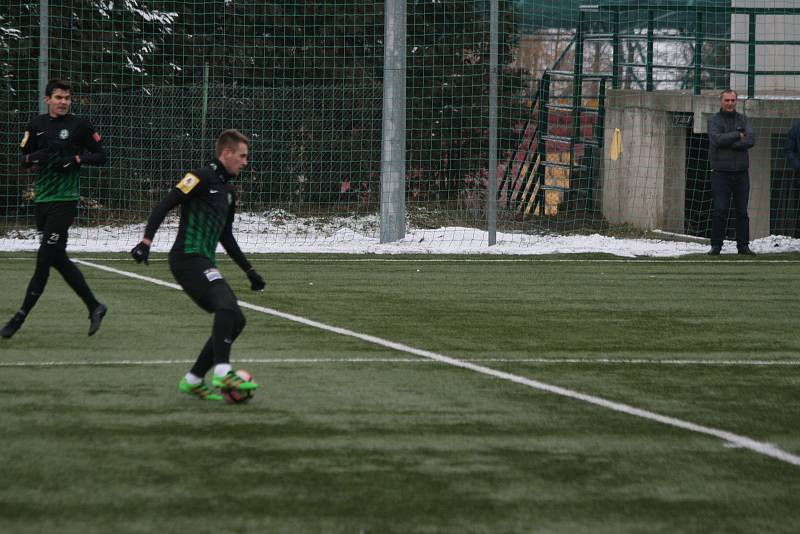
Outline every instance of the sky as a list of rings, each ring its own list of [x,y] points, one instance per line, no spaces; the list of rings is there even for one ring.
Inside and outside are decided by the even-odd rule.
[[[680,241],[674,234],[663,233],[665,239],[634,239],[592,235],[536,235],[497,233],[495,246],[488,246],[488,232],[471,228],[449,227],[434,229],[407,228],[405,237],[401,241],[380,244],[378,216],[330,218],[325,220],[296,218],[285,212],[270,212],[267,216],[244,213],[236,215],[233,231],[243,251],[250,253],[329,253],[352,254],[443,254],[528,255],[602,253],[625,258],[644,257],[677,257],[708,252],[708,243]],[[68,252],[126,252],[136,244],[143,234],[144,224],[126,226],[86,227],[73,226],[70,230]],[[758,254],[800,252],[800,240],[781,236],[770,236],[751,241],[751,248]],[[35,251],[38,247],[37,235],[32,229],[0,237],[0,251]],[[171,215],[158,230],[152,251],[167,252],[172,245],[177,231],[177,218]],[[735,241],[725,241],[722,253],[736,255]]]

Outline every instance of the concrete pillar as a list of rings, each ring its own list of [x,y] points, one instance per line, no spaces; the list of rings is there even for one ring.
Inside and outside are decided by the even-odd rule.
[[[606,148],[601,206],[604,217],[612,224],[628,224],[638,228],[683,232],[685,188],[685,157],[686,127],[673,124],[673,107],[681,108],[674,111],[685,111],[686,105],[670,106],[658,101],[663,99],[663,94],[628,91],[616,91],[608,99],[605,123],[606,127],[604,144]],[[624,150],[621,156],[615,161],[610,159],[608,151],[616,128],[621,132]]]
[[[750,238],[755,239],[770,235],[770,202],[771,180],[771,147],[770,136],[766,135],[757,136],[757,144],[749,151],[750,165],[749,172],[751,189],[748,210],[750,221]],[[761,130],[758,120],[753,120],[754,126],[757,133]]]
[[[657,224],[659,229],[671,232],[684,233],[685,211],[686,177],[686,141],[689,128],[675,123],[673,113],[669,113],[667,126],[669,130],[666,135],[664,156],[665,160],[663,184],[664,188],[663,200]]]

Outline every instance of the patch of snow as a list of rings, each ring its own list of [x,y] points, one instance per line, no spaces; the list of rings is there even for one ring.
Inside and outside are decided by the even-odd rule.
[[[488,233],[482,230],[464,227],[446,227],[435,229],[409,228],[401,241],[383,244],[379,243],[380,229],[377,215],[353,217],[333,217],[325,219],[300,218],[279,209],[263,214],[247,213],[237,214],[234,229],[237,240],[244,251],[250,253],[432,254],[544,255],[555,254],[603,253],[621,257],[677,257],[708,252],[709,246],[701,243],[669,240],[620,238],[598,235],[577,235],[498,233],[495,246],[488,246]],[[124,226],[71,227],[68,250],[72,252],[126,252],[138,242],[144,231],[145,223]],[[800,252],[800,240],[783,236],[770,236],[751,241],[751,248],[758,254],[781,252]],[[37,234],[33,229],[13,232],[0,238],[0,251],[32,251],[38,248]],[[166,219],[157,233],[152,250],[158,252],[169,252],[177,233],[178,219],[173,215]],[[722,254],[737,254],[735,241],[725,241]]]

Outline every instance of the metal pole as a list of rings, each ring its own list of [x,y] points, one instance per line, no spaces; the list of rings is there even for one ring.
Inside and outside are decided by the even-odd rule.
[[[406,127],[405,123],[406,105],[406,0],[385,0],[385,39],[383,89],[382,146],[381,167],[380,214],[380,244],[401,240],[405,235],[405,147]]]
[[[498,94],[498,50],[499,0],[491,0],[490,11],[490,63],[489,96],[489,140],[488,173],[487,214],[488,246],[496,245],[497,216],[497,116]]]
[[[652,92],[654,88],[653,72],[654,54],[654,11],[650,10],[648,14],[646,50],[646,92]]]
[[[703,12],[699,9],[695,7],[695,39],[694,62],[693,94],[697,95],[701,95],[702,58]]]
[[[612,17],[612,89],[620,89],[620,70],[621,50],[620,27],[620,13],[619,9],[614,9]]]
[[[537,155],[541,157],[543,162],[547,162],[547,157],[545,136],[548,134],[551,77],[549,72],[545,71],[542,77],[538,99],[537,127],[536,128],[538,140],[537,149]],[[538,208],[539,214],[544,215],[544,192],[540,189],[537,195],[534,191],[533,196],[533,200],[535,208],[533,211],[534,215]],[[536,172],[536,182],[544,185],[546,172],[545,169],[546,165],[542,164],[538,168]]]
[[[39,113],[47,113],[47,106],[43,99],[49,76],[49,9],[48,0],[40,0],[40,15],[39,19],[40,29],[40,36],[38,66],[38,94],[37,96]]]
[[[209,63],[205,61],[203,73],[201,120],[201,139],[202,143],[201,145],[205,150],[206,144],[207,122],[208,101],[209,83]]]
[[[575,160],[575,144],[581,134],[580,123],[582,112],[583,57],[584,49],[584,34],[585,10],[580,10],[579,12],[575,42],[576,43],[574,63],[573,80],[572,112],[572,131],[569,142],[569,152],[570,156],[569,165],[569,185],[571,189]]]
[[[750,99],[754,98],[755,94],[756,80],[756,13],[749,13],[748,26],[748,63],[747,86],[747,97]]]

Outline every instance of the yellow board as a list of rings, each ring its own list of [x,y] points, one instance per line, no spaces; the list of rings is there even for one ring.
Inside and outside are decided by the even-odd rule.
[[[624,150],[621,131],[619,128],[615,128],[612,139],[610,150],[610,159],[615,162],[623,154]]]
[[[184,178],[175,186],[185,194],[189,194],[193,189],[200,181],[198,177],[191,173],[187,173]]]

